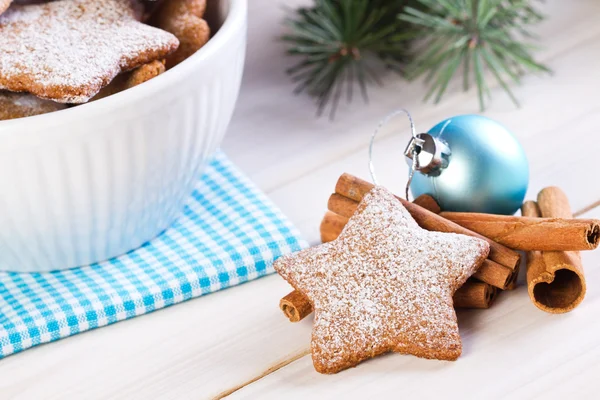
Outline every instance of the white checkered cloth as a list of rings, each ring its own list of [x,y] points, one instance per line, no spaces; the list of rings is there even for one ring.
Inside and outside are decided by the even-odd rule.
[[[245,282],[273,272],[272,263],[278,256],[304,248],[306,244],[292,225],[256,187],[236,169],[222,153],[218,153],[202,176],[177,222],[161,235],[138,249],[109,261],[65,271],[49,273],[12,273],[0,272],[0,358],[34,346],[147,313],[196,297]]]

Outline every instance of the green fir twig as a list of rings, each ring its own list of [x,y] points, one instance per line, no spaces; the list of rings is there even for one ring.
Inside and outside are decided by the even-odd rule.
[[[424,77],[429,87],[426,98],[440,101],[456,75],[462,73],[463,89],[468,91],[472,84],[476,86],[481,109],[485,108],[490,95],[488,77],[493,76],[517,106],[518,101],[511,90],[511,84],[518,84],[521,76],[527,72],[549,72],[548,68],[535,60],[531,54],[534,48],[530,43],[534,37],[529,30],[530,26],[541,21],[544,17],[532,6],[533,0],[317,0],[312,7],[298,9],[285,21],[291,32],[282,38],[289,44],[288,53],[300,59],[288,72],[297,84],[296,93],[306,92],[316,99],[319,115],[330,105],[330,116],[333,117],[344,90],[348,101],[352,100],[354,87],[357,83],[363,98],[367,101],[367,85],[381,83],[378,68],[383,65],[412,79]]]
[[[330,116],[333,117],[345,87],[348,102],[352,100],[354,84],[357,83],[363,98],[367,102],[367,85],[372,84],[381,84],[380,79],[374,68],[379,63],[395,71],[400,71],[407,56],[407,42],[415,33],[406,30],[407,25],[396,17],[408,2],[395,0],[316,0],[314,7],[297,9],[296,13],[285,21],[291,32],[282,38],[289,43],[288,54],[299,56],[300,61],[287,71],[297,83],[295,93],[306,92],[316,98],[319,115],[331,103]]]
[[[425,100],[433,98],[435,103],[440,101],[453,77],[458,73],[460,66],[463,71],[463,88],[468,91],[472,82],[476,85],[481,110],[485,109],[487,104],[486,97],[489,93],[488,85],[484,78],[489,75],[493,76],[515,104],[520,104],[510,88],[511,84],[519,84],[521,76],[527,72],[551,72],[546,66],[534,60],[531,54],[532,47],[527,41],[534,36],[528,31],[528,25],[542,21],[542,16],[530,5],[531,1],[517,0],[418,0],[422,9],[407,7],[398,18],[423,30],[423,38],[415,49],[415,56],[407,70],[407,78],[412,79],[424,76],[429,88]]]

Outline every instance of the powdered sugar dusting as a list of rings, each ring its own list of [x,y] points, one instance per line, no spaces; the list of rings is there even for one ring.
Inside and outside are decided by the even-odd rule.
[[[427,358],[454,359],[460,355],[461,345],[452,299],[453,293],[473,274],[489,253],[489,245],[483,240],[456,234],[429,232],[420,228],[401,204],[384,188],[376,187],[365,197],[339,237],[334,241],[279,259],[275,264],[276,270],[296,288],[310,299],[315,310],[315,318],[311,348],[315,367],[319,372],[331,373],[352,366],[365,359],[391,350]]]
[[[163,57],[176,49],[178,42],[174,36],[166,32],[143,24],[138,21],[142,12],[141,6],[134,0],[63,0],[44,4],[12,7],[0,17],[0,88],[16,91],[27,91],[56,101],[78,103],[87,101],[121,72]]]

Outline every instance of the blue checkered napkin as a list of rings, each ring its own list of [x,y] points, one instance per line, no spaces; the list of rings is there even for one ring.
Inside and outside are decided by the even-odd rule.
[[[198,183],[178,221],[160,236],[140,248],[120,257],[104,262],[71,270],[51,273],[12,273],[0,272],[0,358],[34,346],[123,320],[260,277],[273,271],[272,263],[279,256],[305,247],[305,243],[291,224],[249,180],[239,173],[222,152],[218,154]]]

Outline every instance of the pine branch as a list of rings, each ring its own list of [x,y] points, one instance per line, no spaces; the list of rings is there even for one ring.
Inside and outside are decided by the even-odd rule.
[[[298,9],[286,22],[291,32],[282,38],[289,43],[288,53],[298,57],[300,61],[287,71],[297,85],[295,93],[306,92],[316,99],[319,115],[329,106],[332,119],[345,90],[347,101],[352,101],[354,85],[358,85],[362,96],[367,102],[367,86],[381,83],[375,70],[382,65],[413,79],[424,76],[429,88],[426,98],[440,101],[456,75],[462,73],[463,89],[468,91],[472,83],[476,86],[481,109],[485,108],[490,92],[486,77],[492,75],[518,106],[518,102],[511,90],[511,84],[518,84],[522,75],[527,72],[549,72],[548,68],[533,58],[529,41],[534,38],[528,28],[544,18],[532,5],[532,0],[316,0],[313,7]]]
[[[342,94],[345,88],[347,101],[352,101],[354,84],[358,84],[363,98],[367,101],[367,86],[371,84],[381,84],[378,75],[374,73],[372,65],[380,64],[399,73],[407,56],[407,42],[414,33],[406,31],[407,25],[396,17],[402,11],[407,1],[391,0],[316,0],[314,7],[298,9],[293,16],[286,20],[286,24],[290,27],[291,33],[282,38],[289,43],[288,54],[300,57],[300,61],[287,71],[298,84],[295,93],[306,92],[316,99],[319,116],[330,103],[330,117],[333,118]]]
[[[407,69],[407,78],[413,79],[426,75],[426,81],[431,86],[427,96],[435,96],[435,103],[439,102],[452,79],[462,64],[463,72],[463,89],[468,90],[472,81],[476,84],[481,111],[486,108],[485,94],[490,94],[484,74],[489,71],[517,106],[520,104],[510,89],[510,83],[519,84],[521,76],[526,72],[551,72],[546,66],[535,61],[530,52],[530,46],[524,41],[533,37],[528,29],[529,25],[542,21],[542,15],[530,5],[531,1],[519,0],[418,0],[422,8],[407,7],[398,18],[423,30],[422,40],[416,50],[416,56]]]

